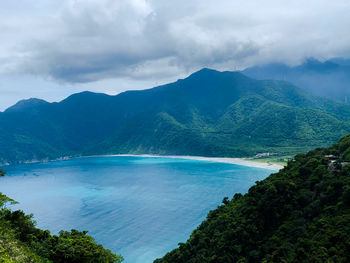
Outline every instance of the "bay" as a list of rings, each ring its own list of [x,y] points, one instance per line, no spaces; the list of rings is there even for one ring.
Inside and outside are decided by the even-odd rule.
[[[19,202],[13,209],[21,209],[28,213],[33,213],[38,227],[49,230],[56,234],[60,229],[68,230],[72,229],[87,230],[97,241],[114,252],[122,254],[126,263],[148,263],[177,247],[178,242],[185,242],[193,231],[206,217],[209,211],[216,208],[226,196],[230,198],[236,193],[245,193],[257,181],[266,178],[272,171],[268,170],[231,164],[176,158],[119,156],[103,156],[78,158],[62,161],[26,164],[4,167],[8,174],[0,180],[0,191]]]

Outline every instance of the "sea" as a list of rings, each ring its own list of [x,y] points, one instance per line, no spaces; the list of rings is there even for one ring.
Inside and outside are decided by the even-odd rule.
[[[2,167],[7,172],[6,176],[0,179],[0,191],[20,203],[10,208],[14,210],[20,209],[29,214],[33,214],[38,227],[49,230],[55,235],[61,230],[89,230],[88,234],[93,236],[97,242],[125,258],[125,263],[150,263],[178,246],[178,242],[186,242],[193,230],[199,226],[209,212],[221,204],[224,197],[232,198],[235,193],[246,193],[255,182],[264,179],[274,171],[232,164],[180,158],[125,156],[100,156],[94,157],[73,158],[69,160],[24,164]]]

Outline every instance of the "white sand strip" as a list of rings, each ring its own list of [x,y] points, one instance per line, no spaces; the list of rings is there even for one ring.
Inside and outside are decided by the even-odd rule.
[[[158,155],[142,154],[138,155],[132,154],[119,154],[115,155],[107,155],[110,156],[121,156],[142,157],[154,157],[173,158],[186,159],[197,160],[215,162],[223,163],[227,163],[245,166],[259,168],[272,170],[276,170],[277,171],[283,168],[283,166],[276,164],[265,162],[257,162],[241,158],[237,158],[215,157],[211,157],[191,156],[169,155]]]

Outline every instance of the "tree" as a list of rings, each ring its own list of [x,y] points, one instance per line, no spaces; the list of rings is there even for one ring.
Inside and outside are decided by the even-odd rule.
[[[108,263],[119,263],[123,261],[123,257],[119,255],[114,254],[108,249],[103,248],[103,246],[98,244],[94,242],[94,240],[91,236],[87,235],[87,231],[78,231],[73,229],[70,232],[66,231],[61,231],[56,239],[54,248],[54,252],[51,258],[54,262],[91,263],[99,262]]]
[[[14,200],[1,193],[0,194],[0,210],[5,208],[6,206],[6,205],[10,204],[11,205],[19,203]]]

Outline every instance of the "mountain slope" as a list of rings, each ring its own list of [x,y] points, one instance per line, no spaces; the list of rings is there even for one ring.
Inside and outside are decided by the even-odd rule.
[[[125,92],[116,96],[86,92],[75,94],[58,103],[49,103],[34,100],[21,102],[0,114],[0,162],[12,162],[36,159],[54,158],[67,155],[125,153],[189,154],[211,156],[248,156],[264,151],[288,154],[316,146],[323,146],[335,141],[350,131],[350,106],[311,96],[287,82],[279,81],[260,81],[249,78],[238,72],[220,72],[208,69],[203,69],[182,80],[148,90]]]
[[[187,243],[180,243],[178,248],[169,253],[162,258],[155,261],[155,263],[197,263],[268,262],[350,262],[350,256],[350,140],[350,134],[342,139],[339,143],[328,149],[317,149],[306,154],[299,154],[282,170],[257,183],[243,196],[237,193],[232,200],[224,199],[223,204],[208,214],[207,218],[192,234]]]
[[[247,68],[242,72],[247,76],[258,79],[263,79],[286,80],[302,88],[306,91],[318,96],[321,96],[345,102],[350,102],[350,60],[342,59],[334,59],[323,62],[313,59],[308,59],[299,66],[291,67],[284,64],[274,63]]]

